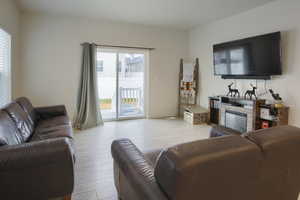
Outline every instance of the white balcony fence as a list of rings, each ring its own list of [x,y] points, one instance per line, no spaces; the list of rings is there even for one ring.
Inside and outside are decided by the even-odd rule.
[[[140,88],[126,88],[120,87],[119,93],[120,109],[120,115],[122,116],[135,115],[139,115],[143,113],[143,101],[142,97],[143,97],[142,91],[144,91]]]

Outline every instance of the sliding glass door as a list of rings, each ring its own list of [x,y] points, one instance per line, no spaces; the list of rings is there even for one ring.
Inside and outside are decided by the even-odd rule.
[[[132,53],[119,53],[119,62],[118,81],[119,103],[119,118],[140,117],[144,116],[144,76],[145,62],[145,58],[144,54]]]
[[[145,115],[145,73],[147,56],[146,52],[142,52],[135,50],[127,50],[105,49],[99,48],[97,52],[97,69],[99,102],[103,119],[107,121],[114,120],[136,118],[143,118]]]
[[[117,61],[117,54],[113,52],[111,52],[97,51],[97,63],[96,67],[97,75],[98,87],[99,101],[99,105],[101,110],[102,118],[106,120],[112,120],[117,118],[116,95],[117,81],[116,83],[117,77],[116,69]]]

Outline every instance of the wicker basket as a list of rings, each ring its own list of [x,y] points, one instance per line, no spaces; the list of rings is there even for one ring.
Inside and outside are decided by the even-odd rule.
[[[203,112],[197,113],[190,111],[192,110],[186,109],[184,112],[184,120],[189,123],[194,125],[207,123],[208,121],[208,112]]]

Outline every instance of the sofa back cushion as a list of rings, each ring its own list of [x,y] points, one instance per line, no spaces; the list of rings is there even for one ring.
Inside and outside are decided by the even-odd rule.
[[[300,150],[300,129],[295,127],[289,126],[281,126],[257,131],[248,133],[246,137],[250,140],[258,145],[261,149],[264,155],[264,161],[262,167],[262,178],[260,184],[261,189],[260,193],[264,199],[280,200],[284,199],[285,200],[297,199],[299,194],[300,182],[300,160],[298,157]]]
[[[21,107],[29,116],[30,122],[34,125],[32,126],[36,126],[36,125],[38,118],[35,110],[33,106],[29,100],[28,98],[24,97],[20,97],[15,100],[15,102],[19,104]]]
[[[34,129],[34,127],[30,119],[30,117],[20,106],[20,105],[15,102],[12,102],[3,108],[3,110],[7,112],[10,117],[14,122],[23,139],[24,142],[28,141],[32,134]]]
[[[15,125],[15,124],[6,112],[2,110],[0,110],[0,146],[7,145],[11,145],[20,144],[24,142],[23,138]]]
[[[258,195],[257,191],[256,180],[258,179],[262,157],[260,150],[256,145],[246,139],[239,136],[226,136],[210,139],[197,141],[172,147],[163,152],[157,162],[154,173],[157,181],[170,200],[191,200],[208,199],[212,200],[229,199],[235,200],[239,199],[248,200],[258,199],[256,195]]]

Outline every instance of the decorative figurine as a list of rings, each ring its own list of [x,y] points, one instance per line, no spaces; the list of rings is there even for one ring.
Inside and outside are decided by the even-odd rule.
[[[269,89],[269,91],[274,99],[274,100],[279,101],[283,100],[282,99],[278,93],[276,95],[272,89]]]
[[[249,96],[250,100],[252,100],[252,96],[256,97],[254,98],[257,99],[256,92],[257,87],[256,87],[251,84],[250,85],[252,88],[252,90],[247,90],[244,96],[245,100],[247,98],[247,94]]]
[[[231,89],[231,86],[234,84],[232,83],[229,85],[228,86],[229,91],[226,96],[236,97],[234,96],[238,95],[238,97],[240,97],[240,93],[239,93],[238,89]]]

